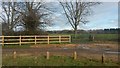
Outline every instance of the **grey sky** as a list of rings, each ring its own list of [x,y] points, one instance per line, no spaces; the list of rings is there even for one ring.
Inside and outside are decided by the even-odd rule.
[[[88,19],[90,22],[86,24],[80,24],[78,28],[79,29],[89,30],[90,29],[97,29],[112,28],[117,28],[118,26],[118,2],[103,2],[102,4],[97,6],[93,7],[93,13],[92,15],[88,17]],[[68,22],[67,19],[63,13],[62,7],[58,4],[60,3],[53,2],[51,7],[53,7],[57,12],[54,13],[52,17],[54,19],[53,24],[55,25],[47,27],[46,29],[49,30],[63,30],[67,29],[72,30],[72,28]],[[0,14],[1,12],[1,7],[0,9]]]
[[[88,19],[90,22],[86,24],[80,24],[78,29],[82,29],[86,30],[93,29],[97,29],[112,28],[117,28],[118,26],[118,3],[116,2],[104,2],[100,5],[95,6],[91,9],[93,9],[93,14],[88,17]],[[56,19],[53,23],[54,23],[54,26],[51,26],[46,29],[50,30],[59,30],[70,29],[71,31],[72,27],[68,24],[67,25],[67,20],[63,14],[61,13],[63,12],[60,7],[55,10],[57,10],[60,12],[55,13]],[[58,5],[56,2],[54,5],[58,6]]]

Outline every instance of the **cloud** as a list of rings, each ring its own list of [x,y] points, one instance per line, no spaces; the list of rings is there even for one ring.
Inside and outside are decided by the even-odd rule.
[[[117,29],[118,25],[118,21],[117,23],[118,17],[118,5],[117,4],[119,3],[113,2],[104,2],[106,3],[102,3],[101,5],[96,6],[92,8],[94,11],[94,13],[90,16],[88,18],[90,22],[86,24],[80,24],[78,27],[78,29],[82,29],[86,30],[93,29],[100,29],[109,28],[113,28],[114,27],[115,28],[116,27]],[[54,20],[55,25],[53,26],[52,26],[51,30],[56,30],[54,29],[58,30],[71,29],[72,29],[71,25],[68,23],[69,24],[65,24],[68,22],[66,17],[60,12],[62,11],[55,13],[56,18],[57,17],[55,21]],[[62,9],[57,8],[60,10]]]
[[[117,4],[119,3],[107,2],[105,3],[104,3],[100,6],[96,8],[94,8],[94,14],[88,17],[89,21],[90,21],[87,25],[83,26],[84,28],[89,29],[100,29],[109,28],[113,28],[114,27],[115,28],[116,27],[117,29],[118,25],[118,5]]]

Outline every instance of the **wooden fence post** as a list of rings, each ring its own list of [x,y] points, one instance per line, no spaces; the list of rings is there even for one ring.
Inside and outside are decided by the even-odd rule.
[[[21,34],[19,37],[19,42],[20,44],[19,45],[21,46]]]
[[[71,36],[69,34],[69,43],[71,43]]]
[[[102,57],[102,63],[106,62],[105,61],[105,55],[103,53],[101,59]]]
[[[61,36],[59,36],[59,43],[61,43]]]
[[[36,35],[35,37],[35,45],[36,43]]]
[[[4,47],[4,34],[2,37],[2,44]]]
[[[74,60],[78,59],[77,58],[77,54],[75,50],[74,55]]]
[[[49,52],[47,50],[47,54],[46,58],[48,61],[49,57]]]
[[[13,58],[16,59],[16,51],[14,51],[13,54]]]
[[[49,43],[49,35],[48,37],[48,45]]]

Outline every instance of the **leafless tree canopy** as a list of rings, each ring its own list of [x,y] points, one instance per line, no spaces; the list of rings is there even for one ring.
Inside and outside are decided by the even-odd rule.
[[[21,13],[22,20],[21,21],[24,26],[25,27],[27,31],[36,31],[38,28],[39,27],[44,24],[50,24],[50,20],[47,19],[47,16],[51,14],[47,9],[46,11],[45,4],[41,2],[26,2],[18,5],[24,6],[24,8],[22,8],[20,6],[21,10],[17,12]]]
[[[91,7],[96,5],[100,3],[97,2],[60,2],[60,3],[62,6],[66,16],[70,24],[74,30],[75,35],[77,32],[77,28],[79,24],[80,23],[84,23],[84,24],[88,22],[87,18],[85,18],[91,14]]]
[[[14,10],[17,6],[16,2],[4,2],[2,3],[2,7],[3,11],[2,9],[3,12],[0,16],[0,18],[4,21],[2,22],[7,23],[7,27],[9,27],[6,29],[11,30],[12,30],[16,24],[17,24],[19,20],[19,17],[18,12],[17,14],[15,10]]]
[[[47,8],[46,3],[42,2],[3,2],[2,5],[3,13],[0,15],[2,16],[0,16],[4,23],[6,23],[7,27],[6,31],[7,30],[14,30],[12,29],[18,26],[20,26],[24,27],[26,31],[33,33],[38,30],[42,29],[43,26],[49,25],[51,24],[51,20],[48,18],[50,18],[49,15],[51,14],[51,10],[50,12],[49,8]]]

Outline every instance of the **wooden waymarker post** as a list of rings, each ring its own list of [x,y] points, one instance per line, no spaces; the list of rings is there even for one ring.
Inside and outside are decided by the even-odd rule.
[[[106,62],[105,61],[105,55],[103,53],[101,59],[102,57],[102,63]]]
[[[14,51],[13,54],[13,58],[16,59],[16,51]]]
[[[48,61],[49,57],[49,52],[47,50],[47,54],[46,58]]]
[[[77,54],[75,50],[74,55],[74,60],[78,59],[77,58]]]

